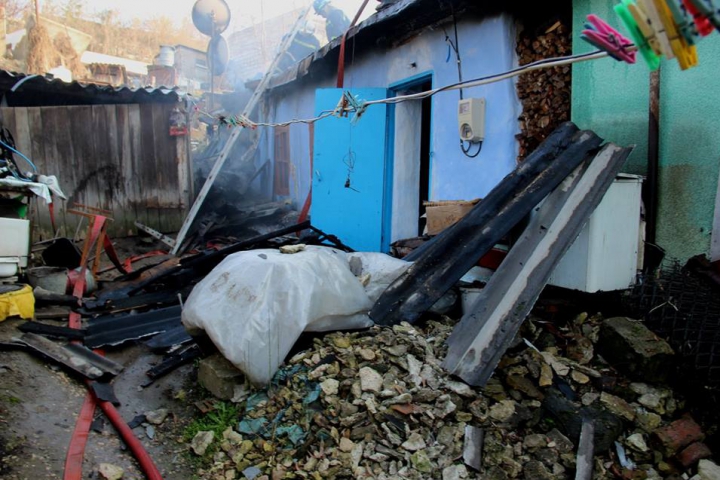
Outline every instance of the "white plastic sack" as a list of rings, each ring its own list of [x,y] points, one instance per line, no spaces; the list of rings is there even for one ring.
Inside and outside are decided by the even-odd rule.
[[[308,247],[306,251],[290,255],[282,254],[275,250],[256,250],[237,253],[228,257],[194,288],[183,309],[182,320],[188,330],[201,329],[205,331],[224,356],[245,373],[251,382],[261,385],[268,383],[302,332],[363,328],[373,325],[367,314],[374,301],[351,270],[345,253],[325,247]],[[381,254],[351,254],[361,258],[363,272],[371,275],[367,288],[373,297],[377,296],[410,264]]]

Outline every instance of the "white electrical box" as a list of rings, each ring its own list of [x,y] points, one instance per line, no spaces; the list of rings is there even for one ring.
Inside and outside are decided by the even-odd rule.
[[[640,240],[642,176],[619,174],[577,238],[556,267],[548,283],[555,286],[592,293],[600,291],[611,291],[627,289],[635,284],[638,266],[638,257]]]
[[[485,136],[485,114],[486,102],[484,98],[471,98],[459,100],[458,115],[459,129],[461,140],[473,143],[482,142]]]

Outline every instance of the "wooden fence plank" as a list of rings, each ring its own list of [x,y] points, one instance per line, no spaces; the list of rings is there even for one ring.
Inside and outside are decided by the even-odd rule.
[[[136,230],[134,223],[137,218],[137,207],[136,209],[138,195],[137,182],[133,174],[133,156],[131,140],[129,108],[127,105],[117,105],[115,111],[117,130],[118,152],[118,161],[122,167],[122,174],[124,186],[126,218],[124,226],[127,235],[135,234]]]

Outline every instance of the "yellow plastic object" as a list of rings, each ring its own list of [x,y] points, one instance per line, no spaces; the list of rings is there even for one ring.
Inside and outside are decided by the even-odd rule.
[[[666,3],[662,0],[654,0],[655,6],[666,31],[672,49],[682,70],[696,66],[698,62],[697,51],[694,46],[690,46],[678,30],[673,18],[672,13]]]
[[[34,316],[34,297],[32,288],[26,284],[22,289],[11,292],[0,294],[0,322],[12,316],[18,316],[24,319],[32,319]]]

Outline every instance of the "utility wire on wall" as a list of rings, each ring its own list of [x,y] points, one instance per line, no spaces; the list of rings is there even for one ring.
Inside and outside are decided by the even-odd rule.
[[[407,101],[416,101],[431,97],[442,92],[486,85],[509,79],[532,71],[588,61],[598,60],[610,56],[606,51],[597,50],[589,53],[544,59],[504,72],[444,86],[423,92],[364,102],[360,101],[359,106],[350,106],[342,99],[335,110],[324,112],[318,116],[305,119],[295,119],[278,123],[271,123],[255,122],[243,116],[224,116],[218,117],[203,111],[197,110],[203,115],[221,120],[220,122],[229,126],[248,128],[285,126],[298,123],[313,123],[331,116],[347,116],[352,112],[357,113],[353,120],[357,121],[368,107],[378,104],[395,104]]]

